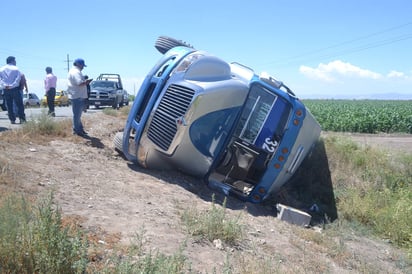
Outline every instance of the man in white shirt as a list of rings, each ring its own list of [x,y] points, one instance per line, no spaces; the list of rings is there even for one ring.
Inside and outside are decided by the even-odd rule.
[[[83,125],[81,120],[81,116],[83,112],[84,106],[85,101],[87,97],[87,86],[93,79],[85,79],[82,73],[83,68],[86,67],[84,59],[78,58],[74,61],[73,65],[68,74],[68,92],[71,96],[72,109],[73,113],[73,134],[83,137],[87,137],[87,134],[84,130]]]
[[[54,117],[55,117],[55,100],[56,90],[57,78],[52,72],[52,68],[50,67],[46,67],[45,72],[46,70],[46,77],[44,81],[45,93],[46,93],[48,109],[48,114]]]
[[[22,75],[16,65],[16,60],[14,56],[9,56],[6,61],[6,65],[0,68],[0,86],[4,91],[4,97],[6,101],[7,105],[8,113],[9,118],[12,124],[15,124],[16,116],[13,110],[13,104],[15,104],[17,108],[17,115],[20,119],[20,123],[26,122],[26,119],[24,110],[23,99],[20,92],[20,83]]]

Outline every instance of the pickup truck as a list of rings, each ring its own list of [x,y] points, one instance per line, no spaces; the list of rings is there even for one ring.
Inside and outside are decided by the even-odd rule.
[[[104,106],[111,106],[112,108],[117,109],[125,104],[124,97],[124,93],[126,92],[123,88],[121,78],[119,74],[103,73],[97,77],[97,79],[91,82],[90,85],[89,105],[93,105],[97,108]]]
[[[251,68],[235,62],[229,63],[204,51],[196,50],[191,46],[172,38],[158,37],[155,47],[164,55],[150,71],[141,86],[131,109],[123,132],[117,133],[114,139],[115,148],[128,159],[146,168],[163,170],[174,169],[201,178],[211,188],[249,202],[260,203],[279,190],[292,176],[319,139],[321,127],[309,111],[293,92],[283,83],[267,75],[257,75]]]

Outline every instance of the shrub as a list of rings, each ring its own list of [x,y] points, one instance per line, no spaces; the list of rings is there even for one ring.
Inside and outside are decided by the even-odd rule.
[[[235,244],[243,237],[243,228],[240,222],[240,215],[236,218],[230,218],[226,213],[226,197],[224,200],[222,207],[216,205],[214,196],[213,195],[211,209],[206,212],[200,212],[195,208],[185,209],[181,217],[184,224],[189,234],[193,236],[197,236],[211,241],[219,239],[229,244]]]
[[[52,207],[52,194],[40,201],[37,206],[32,206],[23,198],[19,198],[12,196],[3,199],[0,208],[0,273],[82,273],[85,269],[87,262],[87,243],[79,232],[72,233],[66,228],[62,227],[61,220],[61,216],[58,209]]]
[[[22,130],[23,134],[27,134],[31,136],[40,135],[66,136],[67,132],[67,123],[54,121],[56,120],[47,114],[44,109],[40,114],[30,119],[22,126]]]

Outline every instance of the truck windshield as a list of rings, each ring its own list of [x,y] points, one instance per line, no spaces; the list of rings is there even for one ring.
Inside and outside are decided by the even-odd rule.
[[[104,89],[111,89],[115,88],[115,82],[107,81],[93,81],[91,84],[91,88]]]
[[[253,85],[250,92],[239,122],[235,131],[235,136],[249,143],[261,148],[264,148],[264,144],[267,137],[271,140],[279,142],[280,137],[283,133],[285,125],[289,116],[290,108],[288,104],[280,97],[260,85]]]

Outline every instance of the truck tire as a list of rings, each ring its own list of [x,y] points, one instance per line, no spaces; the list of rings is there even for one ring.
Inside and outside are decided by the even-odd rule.
[[[122,154],[123,154],[122,148],[123,132],[117,132],[115,135],[113,142],[114,144],[115,150]]]
[[[155,44],[155,48],[162,54],[166,53],[169,50],[175,47],[179,46],[183,46],[191,48],[194,48],[191,45],[181,40],[178,40],[170,37],[164,36],[159,36],[156,41]]]
[[[113,109],[119,109],[119,103],[117,98],[116,98],[112,106]]]

